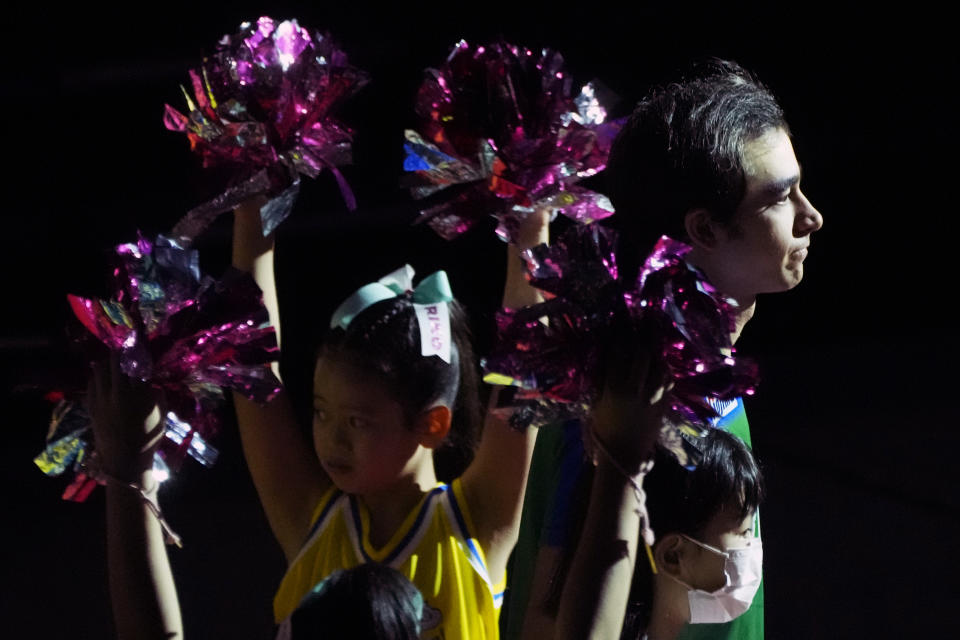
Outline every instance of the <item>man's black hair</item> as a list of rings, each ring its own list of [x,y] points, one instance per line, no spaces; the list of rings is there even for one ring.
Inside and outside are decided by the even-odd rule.
[[[613,144],[606,173],[609,196],[617,211],[610,224],[620,230],[621,249],[617,257],[626,277],[631,278],[658,238],[665,234],[679,240],[685,240],[684,216],[688,212],[699,207],[708,210],[716,221],[729,225],[745,193],[743,146],[773,128],[789,130],[781,109],[771,92],[753,75],[734,62],[714,58],[694,65],[681,80],[654,89],[639,103]]]

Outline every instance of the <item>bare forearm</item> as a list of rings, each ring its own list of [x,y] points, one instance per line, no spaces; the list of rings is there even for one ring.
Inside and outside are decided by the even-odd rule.
[[[507,261],[504,291],[502,306],[509,309],[516,309],[535,304],[543,301],[543,295],[541,291],[530,285],[526,278],[523,258],[520,256],[523,250],[513,245],[507,245]],[[544,234],[544,243],[546,238]]]
[[[234,213],[234,222],[232,256],[232,264],[237,269],[251,274],[263,293],[264,304],[269,314],[270,321],[276,332],[279,345],[280,340],[280,323],[278,299],[276,289],[274,269],[274,234],[265,238],[262,234],[259,210],[260,202],[243,203]],[[279,374],[275,366],[275,373]]]
[[[550,601],[554,593],[554,581],[560,579],[558,573],[563,564],[564,548],[560,546],[547,544],[539,547],[537,554],[528,602],[524,614],[521,636],[524,640],[528,639],[553,638],[556,626],[557,604]]]
[[[517,539],[522,511],[522,505],[537,433],[534,427],[522,432],[515,429],[502,419],[491,414],[488,408],[481,442],[474,460],[463,476],[462,484],[476,524],[479,528],[478,537],[484,547],[492,580],[497,581],[504,570]],[[493,390],[490,406],[495,406],[498,389]]]
[[[530,285],[526,279],[524,261],[521,255],[523,251],[541,244],[549,243],[549,224],[551,213],[550,208],[541,208],[530,213],[524,218],[507,248],[507,261],[503,300],[503,306],[510,309],[515,309],[535,304],[543,300],[542,293]]]
[[[267,405],[259,405],[235,393],[234,400],[242,446],[246,462],[269,523],[288,560],[295,556],[306,532],[313,509],[330,482],[321,467],[310,444],[301,432],[286,392],[282,392]]]
[[[513,428],[500,416],[494,414],[501,388],[493,388],[485,419],[482,438],[473,463],[463,476],[463,486],[481,528],[478,533],[485,548],[492,578],[496,581],[505,569],[507,561],[517,539],[524,495],[536,437],[536,428],[531,428],[521,432]],[[550,211],[538,209],[525,218],[512,241],[507,247],[507,261],[502,306],[513,309],[535,304],[543,300],[542,293],[530,285],[525,276],[521,253],[525,249],[548,241]]]
[[[107,487],[107,533],[109,582],[115,622],[119,639],[183,638],[183,631],[178,598],[160,524],[136,490],[111,483]],[[145,473],[140,478],[141,484],[153,482]]]
[[[556,638],[579,640],[585,638],[614,640],[619,639],[627,606],[637,550],[641,520],[640,510],[634,490],[628,479],[602,459],[596,471],[585,525],[562,593]]]
[[[261,406],[235,393],[233,397],[244,456],[271,528],[288,559],[297,553],[308,524],[312,510],[329,481],[319,465],[311,445],[300,430],[288,395],[282,391],[273,401]],[[273,235],[263,238],[259,210],[263,200],[251,200],[238,207],[234,214],[233,267],[250,272],[263,292],[263,300],[280,342],[280,321],[274,269],[274,250]],[[279,376],[279,367],[273,363],[274,372]]]

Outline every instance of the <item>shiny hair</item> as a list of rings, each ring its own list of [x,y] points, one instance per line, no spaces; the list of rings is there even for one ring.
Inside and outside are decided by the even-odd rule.
[[[449,302],[452,342],[450,364],[435,356],[422,356],[420,330],[410,292],[401,295],[374,303],[355,316],[345,330],[339,327],[329,330],[323,342],[318,356],[345,360],[371,374],[373,378],[383,384],[404,408],[406,421],[410,424],[416,415],[440,402],[448,405],[452,413],[452,424],[446,440],[432,455],[438,480],[448,482],[462,474],[472,460],[480,432],[480,403],[478,393],[478,375],[465,313],[457,301]]]
[[[705,208],[719,223],[732,224],[734,212],[745,195],[743,146],[773,128],[789,130],[781,108],[772,94],[755,76],[732,61],[709,59],[692,66],[681,80],[654,89],[638,104],[612,146],[606,174],[609,196],[617,211],[610,223],[621,232],[621,242],[628,243],[630,249],[617,258],[631,278],[658,238],[665,234],[679,240],[685,239],[684,216],[690,209]]]
[[[419,638],[424,601],[421,593],[408,579],[396,570],[381,564],[371,562],[362,564],[348,570],[337,570],[320,582],[303,598],[291,617],[291,640],[310,640],[321,638],[336,640],[415,640]]]

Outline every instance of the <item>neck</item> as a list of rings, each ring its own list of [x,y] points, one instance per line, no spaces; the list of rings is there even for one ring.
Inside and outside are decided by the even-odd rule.
[[[731,343],[735,345],[743,329],[747,323],[753,317],[756,306],[755,296],[748,306],[738,302],[738,307],[735,313],[734,331],[731,335]]]
[[[731,343],[736,343],[744,327],[754,315],[756,304],[756,294],[739,291],[733,282],[724,277],[725,272],[721,265],[715,264],[710,255],[702,251],[698,247],[694,247],[686,257],[688,262],[702,271],[706,275],[709,282],[724,296],[733,299],[736,303],[737,307],[735,311],[734,330],[731,334]]]
[[[690,615],[688,599],[685,587],[667,577],[662,574],[656,574],[654,581],[654,593],[650,624],[647,630],[648,640],[674,640],[688,623]]]
[[[436,486],[437,481],[432,462],[432,452],[428,449],[422,449],[420,453],[425,460],[412,465],[413,469],[409,473],[405,473],[394,483],[378,491],[365,493],[358,496],[366,507],[370,517],[370,543],[379,548],[388,542],[413,508],[417,505],[424,495]]]

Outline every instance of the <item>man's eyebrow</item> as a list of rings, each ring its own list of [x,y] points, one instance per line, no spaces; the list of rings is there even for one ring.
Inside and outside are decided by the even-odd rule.
[[[800,181],[800,177],[799,173],[789,177],[769,182],[763,185],[760,190],[762,195],[767,196],[778,196],[784,192],[789,190]]]

